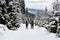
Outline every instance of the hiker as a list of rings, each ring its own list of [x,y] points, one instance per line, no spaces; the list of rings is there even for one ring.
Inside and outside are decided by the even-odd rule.
[[[25,25],[26,23],[26,29],[28,29],[28,21],[26,21]]]
[[[35,28],[34,27],[34,23],[32,19],[31,21],[31,29]]]

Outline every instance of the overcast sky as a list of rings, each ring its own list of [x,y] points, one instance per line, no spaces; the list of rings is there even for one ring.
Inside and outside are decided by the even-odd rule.
[[[51,10],[52,4],[54,1],[55,0],[25,0],[26,7],[29,8],[40,9],[45,9],[46,6],[49,10]]]
[[[50,11],[52,7],[52,3],[56,0],[24,0],[25,2],[26,8],[30,8],[37,9],[45,9],[46,6]],[[59,1],[60,1],[60,0],[59,0]]]

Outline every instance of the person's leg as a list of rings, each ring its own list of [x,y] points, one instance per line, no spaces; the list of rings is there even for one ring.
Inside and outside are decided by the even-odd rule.
[[[34,29],[34,26],[32,26],[32,29]]]
[[[31,26],[31,30],[32,29],[35,27]]]
[[[26,29],[28,29],[28,25],[26,25]]]

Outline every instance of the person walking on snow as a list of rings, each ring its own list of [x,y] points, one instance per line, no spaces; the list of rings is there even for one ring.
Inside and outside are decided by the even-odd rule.
[[[26,21],[25,25],[26,23],[26,29],[28,29],[28,22]]]
[[[34,27],[34,23],[32,19],[31,21],[31,29],[35,28]]]

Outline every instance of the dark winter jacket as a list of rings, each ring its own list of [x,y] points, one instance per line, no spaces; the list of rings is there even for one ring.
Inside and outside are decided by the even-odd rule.
[[[26,20],[26,26],[28,26],[28,22]]]

